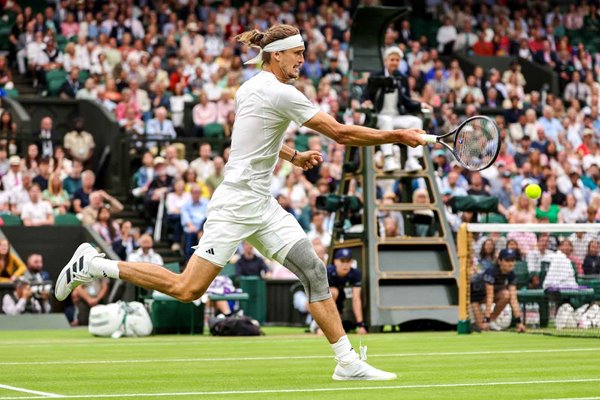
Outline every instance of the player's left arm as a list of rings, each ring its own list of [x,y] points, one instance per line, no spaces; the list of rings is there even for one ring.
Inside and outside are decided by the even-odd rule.
[[[523,323],[521,309],[518,301],[516,285],[509,285],[510,304],[513,311],[513,315],[517,323],[516,328],[518,332],[525,332],[525,327]]]
[[[303,169],[304,170],[308,170],[313,168],[321,164],[323,160],[321,153],[318,151],[309,150],[304,152],[299,152],[286,145],[283,145],[279,153],[279,158],[289,161],[294,165]]]

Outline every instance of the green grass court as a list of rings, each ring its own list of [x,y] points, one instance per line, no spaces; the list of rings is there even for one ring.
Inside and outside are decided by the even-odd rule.
[[[400,374],[399,380],[383,382],[339,382],[331,380],[334,364],[331,350],[324,340],[294,328],[266,328],[267,336],[255,338],[218,338],[207,336],[156,336],[136,339],[124,338],[117,340],[91,337],[85,330],[20,332],[0,331],[0,399],[84,398],[197,399],[420,399],[600,399],[600,343],[597,339],[567,338],[509,333],[491,333],[460,336],[453,332],[431,333],[372,334],[364,338],[368,348],[369,362],[376,366]],[[351,336],[352,343],[358,348],[358,337]]]

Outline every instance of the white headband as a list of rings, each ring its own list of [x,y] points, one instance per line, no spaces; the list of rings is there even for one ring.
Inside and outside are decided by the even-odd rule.
[[[251,59],[245,62],[244,64],[255,64],[259,63],[262,59],[262,52],[274,52],[286,50],[297,47],[304,46],[304,42],[302,37],[299,33],[274,42],[270,43],[263,48],[259,46],[255,45],[251,45],[251,47],[259,48],[260,49],[258,55]]]

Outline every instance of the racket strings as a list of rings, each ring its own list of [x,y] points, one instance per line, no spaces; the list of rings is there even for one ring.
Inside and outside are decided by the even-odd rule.
[[[479,170],[487,167],[493,162],[498,152],[500,144],[498,129],[494,123],[486,118],[473,118],[459,129],[456,135],[454,146],[455,153],[460,162],[470,169]]]

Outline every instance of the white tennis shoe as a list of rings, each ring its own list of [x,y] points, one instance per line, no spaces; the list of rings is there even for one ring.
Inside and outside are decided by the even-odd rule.
[[[343,363],[339,361],[334,371],[333,378],[335,380],[392,380],[397,378],[396,374],[380,370],[371,366],[357,357],[355,360],[349,363]]]
[[[96,257],[103,257],[106,255],[98,253],[94,247],[88,243],[82,243],[76,250],[70,260],[62,270],[56,282],[55,289],[55,297],[60,301],[66,299],[73,289],[84,283],[88,283],[97,278],[102,277],[102,272],[92,270],[90,261]]]

